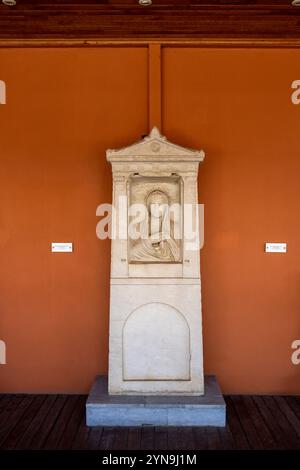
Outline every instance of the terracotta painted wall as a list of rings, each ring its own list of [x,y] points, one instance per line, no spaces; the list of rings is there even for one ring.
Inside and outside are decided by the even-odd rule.
[[[18,391],[63,391],[70,392],[87,391],[96,373],[107,369],[110,243],[96,239],[96,209],[99,204],[111,201],[111,170],[105,159],[105,150],[110,147],[121,146],[147,132],[147,49],[102,48],[98,49],[56,49],[0,50],[0,73],[7,84],[7,105],[0,107],[0,144],[1,172],[0,195],[1,264],[0,275],[0,337],[7,343],[7,365],[0,366],[1,390]],[[50,254],[51,241],[74,241],[74,254]]]
[[[148,132],[148,48],[114,48],[82,49],[0,49],[0,78],[7,82],[7,104],[0,108],[0,337],[7,345],[7,365],[0,365],[0,391],[34,391],[87,392],[95,374],[107,372],[110,244],[95,238],[97,204],[111,201],[111,172],[105,158],[105,149],[126,145]],[[291,342],[300,338],[300,291],[299,202],[300,145],[299,140],[300,107],[291,104],[291,82],[300,78],[300,50],[256,50],[165,48],[162,55],[162,115],[163,131],[169,139],[184,145],[203,148],[207,155],[200,172],[200,202],[205,203],[205,244],[202,254],[204,340],[206,373],[216,373],[225,392],[246,393],[300,393],[300,367],[291,363]],[[284,241],[288,243],[288,254],[266,255],[263,250],[264,241]],[[74,254],[50,254],[50,241],[74,241]]]

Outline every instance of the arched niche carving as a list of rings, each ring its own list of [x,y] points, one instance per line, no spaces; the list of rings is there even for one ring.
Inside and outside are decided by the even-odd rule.
[[[168,304],[155,302],[151,302],[140,306],[133,311],[128,317],[123,328],[123,380],[151,381],[172,380],[190,380],[190,328],[185,318],[180,311]]]

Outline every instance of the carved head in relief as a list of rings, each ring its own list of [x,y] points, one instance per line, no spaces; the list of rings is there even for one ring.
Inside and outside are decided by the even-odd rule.
[[[169,216],[169,200],[167,194],[160,190],[156,189],[156,190],[151,191],[148,195],[146,199],[146,206],[148,211],[150,226],[150,234],[152,234],[151,225],[154,232],[157,231],[162,230],[162,226],[164,222],[167,223],[169,222],[165,219]],[[159,227],[155,228],[155,225],[159,225]]]

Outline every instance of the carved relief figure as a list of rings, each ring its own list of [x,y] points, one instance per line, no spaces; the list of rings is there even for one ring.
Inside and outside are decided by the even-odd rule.
[[[168,197],[166,193],[159,189],[153,189],[148,195],[146,199],[147,217],[141,223],[140,229],[141,237],[132,250],[131,257],[131,262],[178,262],[180,259],[180,247],[174,238],[173,225],[170,214]]]

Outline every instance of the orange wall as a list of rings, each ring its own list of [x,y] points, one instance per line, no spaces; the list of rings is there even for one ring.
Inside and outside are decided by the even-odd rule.
[[[148,132],[148,52],[146,47],[116,48],[80,49],[0,49],[0,78],[7,82],[7,104],[0,107],[0,338],[7,343],[7,365],[0,367],[0,391],[34,391],[87,392],[95,374],[107,372],[110,244],[96,239],[95,230],[98,219],[95,214],[98,204],[111,201],[111,170],[105,159],[105,149],[126,145]],[[202,254],[203,307],[205,362],[206,373],[216,373],[225,392],[248,393],[300,393],[300,367],[291,363],[291,342],[300,338],[300,262],[299,231],[300,175],[299,136],[300,106],[291,105],[291,81],[300,79],[300,50],[257,50],[165,48],[162,55],[162,115],[163,131],[171,141],[206,150],[206,159],[200,170],[200,202],[205,203],[205,244]],[[288,253],[284,255],[266,255],[263,250],[264,241],[284,241],[288,243]],[[74,254],[50,254],[50,241],[74,241]]]

